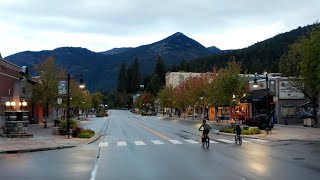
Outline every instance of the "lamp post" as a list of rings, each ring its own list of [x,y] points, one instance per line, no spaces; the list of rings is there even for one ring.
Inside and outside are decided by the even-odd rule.
[[[69,140],[70,136],[70,82],[71,76],[70,78],[70,73],[68,73],[67,84],[67,88],[68,86],[67,91],[67,137]],[[84,81],[83,83],[82,75],[80,75],[80,78],[79,86],[81,89],[85,88]],[[79,75],[74,77],[73,78],[73,79],[77,78]]]
[[[201,101],[202,103],[203,101],[202,108],[203,120],[205,118],[204,115],[204,104],[203,99],[204,99],[202,94],[200,98],[199,98]]]
[[[260,79],[265,79],[266,81],[266,103],[265,101],[266,105],[266,112],[268,120],[269,120],[269,110],[270,112],[269,107],[268,100],[269,88],[268,77],[268,73],[265,73],[265,77],[262,77],[257,74],[257,73],[256,71],[255,76],[254,82],[252,87],[255,88],[259,87],[258,83],[257,82],[257,77],[262,78]]]

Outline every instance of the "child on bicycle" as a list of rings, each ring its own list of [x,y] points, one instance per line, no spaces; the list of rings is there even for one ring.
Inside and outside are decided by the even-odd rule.
[[[199,132],[203,126],[203,130],[202,139],[206,138],[204,137],[209,135],[207,134],[209,133],[211,129],[210,125],[207,124],[205,119],[204,121],[203,119],[203,123],[199,128]]]
[[[237,137],[241,137],[240,136],[242,132],[242,130],[239,125],[236,125],[236,128],[232,131],[235,132],[236,132]]]

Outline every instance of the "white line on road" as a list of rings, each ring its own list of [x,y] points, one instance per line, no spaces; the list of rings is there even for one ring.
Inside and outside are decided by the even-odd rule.
[[[234,141],[225,139],[216,139],[219,141],[227,143],[234,143]]]
[[[210,139],[210,144],[217,143],[219,143]]]
[[[108,142],[100,142],[99,145],[99,147],[107,147],[108,146]]]
[[[268,142],[270,141],[259,139],[249,139],[251,140],[259,142]]]
[[[186,139],[188,140],[184,140],[192,144],[198,144],[199,142],[194,140],[190,140]]]
[[[147,145],[142,141],[135,141],[135,144],[138,145]]]
[[[250,141],[246,140],[242,140],[242,142],[247,143],[253,143]]]
[[[164,143],[158,140],[152,140],[153,143],[158,145],[163,144],[164,144]]]
[[[119,141],[121,142],[117,142],[117,146],[127,146],[127,143],[123,141]]]
[[[177,140],[167,140],[170,142],[174,144],[183,144],[183,143]]]

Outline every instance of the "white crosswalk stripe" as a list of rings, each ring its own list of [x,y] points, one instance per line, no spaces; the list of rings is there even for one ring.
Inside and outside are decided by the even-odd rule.
[[[164,143],[158,140],[152,140],[151,142],[157,145],[164,144]]]
[[[209,143],[210,141],[210,144],[214,144],[219,143],[210,139]]]
[[[121,142],[117,142],[117,146],[127,146],[127,143],[123,141],[119,141]]]
[[[199,142],[194,140],[190,140],[186,139],[185,141],[186,141],[192,144],[198,144]]]
[[[246,140],[242,140],[242,142],[247,143],[253,143],[250,141]]]
[[[137,145],[147,145],[142,141],[135,141],[134,143]]]
[[[226,139],[216,139],[219,141],[226,143],[234,143],[234,141]]]
[[[183,144],[183,143],[177,140],[167,140],[170,142],[174,144]]]
[[[100,142],[99,145],[99,147],[107,147],[108,146],[108,142]]]

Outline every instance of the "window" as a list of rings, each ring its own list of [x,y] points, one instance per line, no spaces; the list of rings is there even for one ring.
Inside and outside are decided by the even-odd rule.
[[[285,106],[281,107],[281,116],[284,117],[294,117],[296,112],[296,107],[294,106]]]

